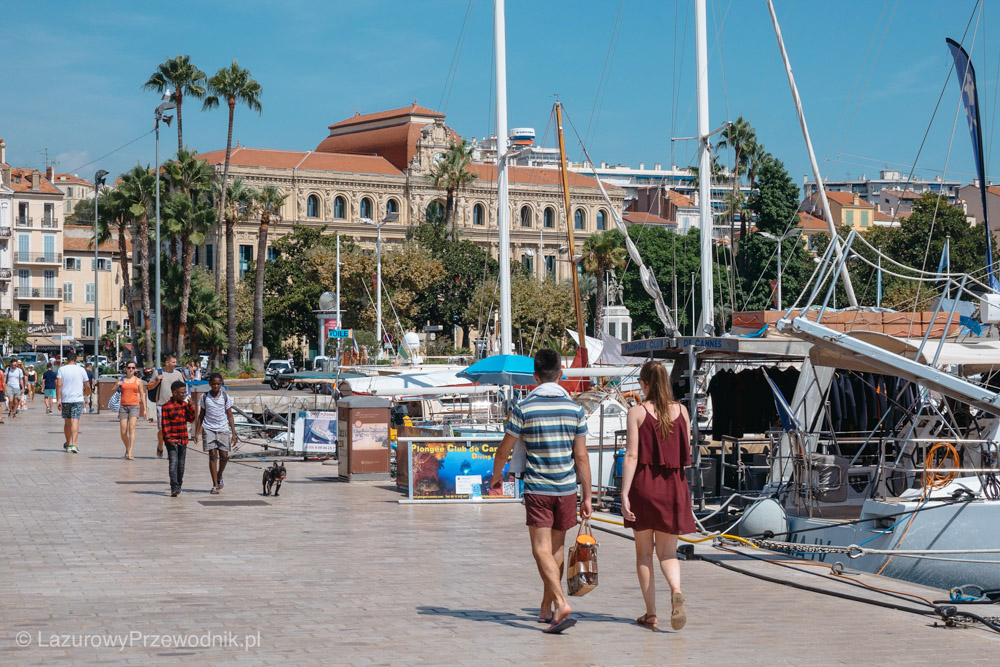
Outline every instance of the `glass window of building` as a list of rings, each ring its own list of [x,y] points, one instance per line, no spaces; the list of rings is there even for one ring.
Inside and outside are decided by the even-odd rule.
[[[346,218],[346,202],[345,198],[341,196],[337,196],[334,200],[333,211],[333,218],[341,220]]]
[[[360,206],[360,217],[363,218],[372,219],[373,204],[371,199],[367,197],[363,197],[361,201]]]
[[[531,227],[531,208],[525,205],[520,210],[520,222],[522,227]]]
[[[397,199],[389,198],[386,203],[386,216],[396,214],[399,212],[399,205]]]
[[[241,278],[249,269],[250,265],[253,261],[253,253],[254,247],[251,245],[239,245],[239,266],[238,273]]]
[[[315,195],[310,195],[307,199],[306,212],[306,216],[310,218],[315,218],[319,217],[319,198]]]
[[[554,228],[555,213],[554,208],[548,207],[544,209],[543,218],[543,226],[546,228]]]
[[[574,229],[579,230],[583,230],[585,223],[585,215],[583,209],[577,209],[574,214]]]
[[[485,223],[485,207],[481,204],[476,204],[473,209],[473,226],[483,226]]]
[[[601,209],[597,211],[596,222],[596,227],[598,231],[602,231],[606,230],[606,215],[605,210]]]

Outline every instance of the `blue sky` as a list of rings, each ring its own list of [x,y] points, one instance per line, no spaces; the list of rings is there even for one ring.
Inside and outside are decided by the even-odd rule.
[[[309,2],[184,2],[158,3],[20,2],[5,7],[4,103],[0,107],[0,137],[6,139],[8,163],[42,168],[46,148],[58,171],[75,171],[87,179],[100,167],[117,174],[138,162],[153,162],[152,134],[108,157],[87,164],[150,130],[157,96],[140,88],[159,62],[183,52],[208,74],[236,59],[263,85],[262,116],[238,108],[234,138],[252,147],[312,149],[327,135],[326,126],[354,114],[405,106],[414,101],[447,112],[447,123],[466,138],[492,131],[492,2],[484,0]],[[924,177],[943,173],[968,183],[973,173],[970,140],[961,117],[955,125],[959,93],[944,38],[962,39],[976,0],[845,0],[822,2],[775,0],[821,169],[828,179],[912,166],[925,133],[929,132],[917,166]],[[534,126],[540,141],[555,145],[549,119],[554,93],[558,93],[596,161],[631,164],[694,164],[695,144],[669,140],[695,134],[693,3],[689,0],[507,0],[509,127]],[[810,168],[764,1],[708,0],[712,128],[743,114],[767,148],[784,161],[797,184]],[[988,172],[1000,182],[1000,145],[995,143],[1000,6],[989,2],[966,36],[979,77]],[[196,102],[185,107],[185,143],[203,151],[225,147],[225,112],[201,112]],[[168,128],[161,136],[162,155],[176,148],[176,133]],[[451,67],[468,13],[467,32],[456,67]],[[566,137],[571,159],[582,156],[575,137]],[[944,97],[933,124],[930,117],[943,88]]]

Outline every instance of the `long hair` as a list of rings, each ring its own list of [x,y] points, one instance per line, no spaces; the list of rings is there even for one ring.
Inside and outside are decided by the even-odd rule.
[[[658,429],[662,438],[666,438],[672,431],[673,421],[670,417],[670,404],[674,402],[671,384],[665,369],[661,363],[654,361],[648,361],[640,368],[639,379],[646,384],[646,400],[653,403],[657,414]]]

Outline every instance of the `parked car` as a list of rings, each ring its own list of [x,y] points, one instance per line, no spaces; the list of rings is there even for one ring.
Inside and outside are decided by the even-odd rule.
[[[41,352],[24,352],[17,354],[17,357],[23,361],[27,365],[44,365],[48,363],[49,359],[48,354]]]
[[[279,380],[277,375],[287,373],[295,373],[295,368],[288,360],[271,360],[266,366],[265,371],[264,384],[270,384],[272,389],[278,389],[284,387],[287,383]]]

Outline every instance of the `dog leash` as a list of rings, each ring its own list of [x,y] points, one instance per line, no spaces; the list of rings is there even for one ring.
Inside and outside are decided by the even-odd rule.
[[[231,464],[241,465],[261,470],[267,470],[267,467],[251,464],[239,461],[229,458],[226,465]],[[195,451],[206,456],[210,456],[209,452],[205,452],[200,450],[195,449],[192,451]],[[192,448],[188,445],[189,450]]]

